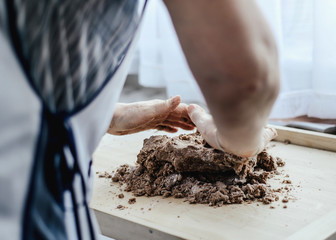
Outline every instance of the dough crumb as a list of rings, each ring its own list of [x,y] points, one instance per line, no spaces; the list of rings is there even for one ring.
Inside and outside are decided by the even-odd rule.
[[[293,182],[291,180],[287,179],[286,179],[282,181],[282,183],[287,184],[291,184]]]
[[[101,173],[97,176],[100,178],[112,178],[112,175],[105,171],[104,173]]]
[[[124,210],[125,208],[126,207],[122,205],[119,205],[118,204],[117,209]]]
[[[128,201],[129,204],[133,204],[136,203],[136,198],[130,198]]]
[[[276,161],[278,167],[281,167],[285,166],[285,162],[280,158],[278,157],[277,156]]]

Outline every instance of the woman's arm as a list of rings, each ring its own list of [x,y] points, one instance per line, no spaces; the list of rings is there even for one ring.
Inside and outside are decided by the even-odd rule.
[[[187,108],[189,107],[185,104],[181,103],[181,98],[177,96],[164,101],[165,100],[153,100],[126,104],[124,103],[120,103],[116,105],[114,114],[108,130],[107,132],[114,135],[123,135],[135,133],[151,129],[155,129],[170,132],[177,132],[179,128],[190,130],[194,129],[194,125],[189,117]]]
[[[275,43],[268,27],[254,0],[165,0],[181,44],[189,65],[204,95],[213,118],[214,125],[202,124],[208,117],[195,107],[190,107],[190,113],[194,122],[208,142],[215,142],[208,137],[215,137],[216,126],[218,127],[218,141],[225,150],[243,156],[250,156],[261,150],[269,138],[273,138],[277,134],[264,128],[268,116],[279,91],[279,74],[277,58],[277,51]]]

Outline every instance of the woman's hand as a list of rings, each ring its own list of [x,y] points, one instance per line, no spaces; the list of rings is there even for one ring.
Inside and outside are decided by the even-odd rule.
[[[123,135],[135,133],[146,130],[155,129],[173,133],[178,131],[178,127],[186,130],[190,130],[194,129],[194,125],[188,115],[188,105],[181,103],[181,98],[177,96],[164,101],[165,100],[154,100],[125,104],[121,103],[117,104],[113,117],[107,132],[114,135]]]
[[[277,132],[274,128],[264,127],[258,142],[251,147],[243,146],[233,146],[230,143],[230,139],[226,139],[225,136],[220,136],[218,132],[215,124],[211,115],[206,113],[200,106],[193,104],[188,107],[189,116],[194,123],[201,134],[208,144],[215,148],[223,151],[232,153],[239,156],[246,157],[250,157],[254,156],[264,150],[266,146],[271,140],[277,136]]]

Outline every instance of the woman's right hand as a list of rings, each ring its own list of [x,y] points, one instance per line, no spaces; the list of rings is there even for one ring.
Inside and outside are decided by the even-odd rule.
[[[191,104],[188,108],[188,113],[190,118],[197,128],[200,133],[207,143],[216,149],[235,154],[236,155],[244,157],[251,157],[256,155],[263,151],[268,143],[277,136],[277,132],[274,128],[264,127],[260,136],[259,141],[251,146],[247,147],[242,145],[236,146],[232,145],[229,139],[225,138],[225,136],[220,135],[215,124],[211,115],[205,112],[203,108],[195,104]]]

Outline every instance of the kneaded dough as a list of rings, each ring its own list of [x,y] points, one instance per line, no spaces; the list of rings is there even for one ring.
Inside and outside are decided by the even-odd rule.
[[[183,134],[179,136],[171,138],[166,136],[154,136],[144,140],[144,145],[137,157],[137,165],[132,167],[127,165],[121,166],[112,178],[113,181],[121,184],[125,184],[125,191],[131,191],[136,196],[156,196],[160,195],[164,197],[172,196],[176,198],[184,198],[191,203],[201,203],[208,204],[212,206],[219,206],[226,204],[257,200],[267,204],[278,199],[277,195],[272,190],[266,183],[270,173],[275,171],[278,167],[277,162],[284,164],[280,159],[272,157],[265,151],[253,158],[243,158],[217,150],[211,147],[204,141],[199,133]]]
[[[244,178],[248,172],[252,170],[256,164],[258,158],[244,158],[220,151],[209,146],[203,139],[201,135],[197,131],[197,133],[186,135],[184,134],[176,137],[170,138],[166,136],[154,136],[144,140],[144,145],[137,158],[137,163],[141,165],[146,165],[147,170],[151,172],[156,171],[155,164],[148,164],[148,162],[162,164],[159,162],[170,162],[176,171],[181,173],[188,172],[205,172],[209,173],[214,172],[222,172],[233,171],[242,178]]]

